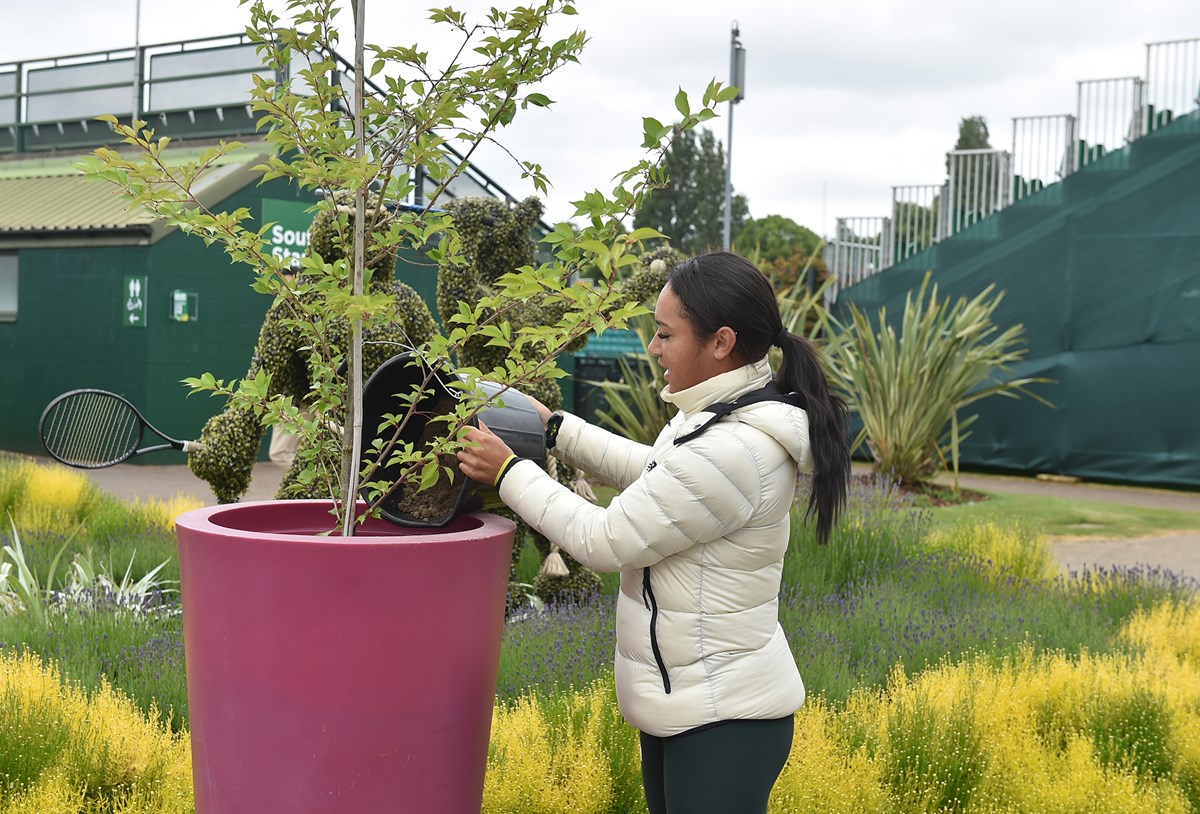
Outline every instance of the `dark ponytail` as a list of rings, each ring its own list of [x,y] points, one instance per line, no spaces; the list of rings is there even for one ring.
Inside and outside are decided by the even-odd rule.
[[[829,390],[817,349],[804,337],[788,333],[782,343],[782,362],[774,380],[781,392],[797,392],[803,397],[809,421],[809,436],[814,465],[813,483],[805,516],[806,523],[815,514],[818,543],[827,544],[833,525],[845,504],[850,471],[850,454],[847,439],[847,408],[843,400]]]
[[[773,344],[782,347],[783,359],[774,381],[783,393],[798,393],[803,398],[809,421],[809,437],[814,466],[813,483],[804,520],[815,517],[818,543],[827,544],[833,526],[845,503],[850,473],[850,456],[846,432],[847,410],[845,403],[830,391],[816,348],[806,338],[787,332],[783,325],[773,287],[765,275],[746,259],[732,253],[714,252],[690,259],[673,268],[667,281],[699,338],[704,340],[726,325],[736,333],[735,356],[747,365],[764,357]]]

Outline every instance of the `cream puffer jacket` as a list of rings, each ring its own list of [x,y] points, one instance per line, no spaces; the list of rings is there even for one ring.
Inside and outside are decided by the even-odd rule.
[[[637,444],[564,413],[553,453],[622,489],[606,509],[594,505],[560,485],[530,460],[513,464],[500,485],[500,497],[524,520],[584,564],[597,571],[621,571],[621,588],[617,603],[615,675],[619,706],[627,722],[648,734],[665,738],[718,720],[786,718],[802,705],[806,692],[778,620],[778,596],[798,471],[812,471],[807,416],[802,409],[776,401],[760,402],[719,420],[698,436],[677,445],[674,441],[713,417],[703,409],[716,402],[729,402],[768,383],[772,376],[766,359],[711,378],[687,390],[662,395],[680,409],[651,447]]]

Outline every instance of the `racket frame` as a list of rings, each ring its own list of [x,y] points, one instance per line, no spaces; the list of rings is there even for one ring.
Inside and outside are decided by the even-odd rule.
[[[200,444],[194,441],[180,441],[167,435],[151,424],[129,400],[119,394],[99,388],[78,388],[61,394],[53,399],[43,411],[38,423],[39,437],[43,447],[53,459],[68,466],[81,469],[101,469],[121,463],[139,455],[171,449],[186,452],[199,448]],[[132,412],[139,422],[135,441],[121,456],[107,462],[87,463],[66,460],[51,449],[46,438],[45,422],[53,409],[65,400],[84,394],[92,394],[104,396],[115,400]],[[148,428],[163,439],[166,443],[139,449]]]

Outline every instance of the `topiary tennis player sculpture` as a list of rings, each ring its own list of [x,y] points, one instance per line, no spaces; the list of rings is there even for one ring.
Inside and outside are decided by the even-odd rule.
[[[476,305],[484,298],[496,294],[495,284],[499,277],[536,262],[536,246],[532,233],[544,211],[541,201],[532,196],[512,206],[496,198],[474,197],[455,199],[444,206],[452,214],[462,242],[463,263],[456,265],[444,264],[439,268],[437,288],[438,309],[444,322],[459,311],[459,302]],[[534,585],[535,594],[546,600],[586,597],[599,589],[600,583],[598,576],[565,554],[551,550],[550,542],[534,532],[532,538],[543,559],[543,568]],[[457,357],[461,366],[489,370],[504,364],[505,350],[488,346],[488,337],[480,336],[466,341]],[[514,306],[505,316],[515,335],[522,327],[553,324],[561,315],[540,304]],[[543,378],[526,386],[522,389],[554,411],[562,406],[562,392],[555,380]],[[516,580],[515,566],[520,557],[520,542],[514,547],[508,603],[510,610],[523,602],[523,594]],[[560,481],[582,493],[586,482],[563,466],[560,471],[551,457],[549,465]],[[582,339],[565,350],[576,351],[587,339]],[[500,510],[522,525],[521,521],[506,510]]]
[[[248,407],[238,408],[231,404],[207,421],[201,433],[202,448],[189,454],[188,464],[194,474],[208,482],[220,503],[236,502],[248,489],[255,460],[266,429],[260,415]],[[394,279],[395,254],[382,252],[368,262],[368,285],[374,290],[388,292],[395,297],[394,318],[364,334],[363,359],[364,378],[397,353],[426,341],[438,331],[428,306],[411,287]],[[293,323],[293,303],[285,297],[277,298],[266,314],[246,377],[250,381],[269,375],[267,395],[287,395],[296,409],[303,410],[312,383],[302,336]],[[343,463],[339,460],[319,460],[319,453],[312,445],[302,443],[278,490],[276,498],[337,498],[337,474]],[[309,255],[331,263],[343,257],[353,228],[353,210],[345,206],[317,213],[310,228]],[[297,297],[307,301],[327,295],[315,278],[301,273],[294,282]],[[344,351],[350,347],[350,326],[346,319],[335,320],[329,327],[328,342]],[[302,480],[301,474],[314,459],[325,476]],[[328,416],[322,431],[341,434],[340,420]]]
[[[452,214],[462,242],[463,264],[457,265],[443,264],[439,269],[437,292],[438,308],[444,322],[459,311],[459,303],[476,304],[495,293],[494,285],[501,276],[536,262],[536,247],[532,234],[544,210],[541,201],[533,196],[511,206],[495,198],[470,197],[449,201],[444,208]],[[599,577],[534,532],[532,538],[544,564],[534,584],[534,593],[546,600],[585,597],[599,589]],[[684,256],[666,247],[646,254],[622,287],[627,300],[644,302],[658,295],[671,267]],[[457,359],[461,365],[488,370],[504,364],[505,349],[489,346],[486,336],[466,341]],[[515,336],[522,327],[552,324],[561,317],[561,302],[555,307],[533,304],[515,306],[505,314]],[[545,377],[522,388],[552,410],[562,407],[563,395],[557,381]],[[559,481],[594,500],[583,473],[561,465],[550,455],[548,467]],[[518,544],[513,551],[513,577],[509,597],[510,609],[523,600],[514,572],[521,549]],[[586,342],[586,336],[565,349],[569,352],[580,350]]]

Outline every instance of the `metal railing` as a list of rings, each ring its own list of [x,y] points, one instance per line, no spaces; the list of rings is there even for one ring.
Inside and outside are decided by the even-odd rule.
[[[0,153],[20,153],[101,146],[114,140],[110,127],[94,120],[97,115],[114,113],[121,122],[139,118],[150,122],[161,134],[181,138],[229,137],[256,133],[258,116],[250,107],[250,95],[255,75],[271,76],[253,42],[245,34],[238,34],[0,64]],[[446,189],[447,198],[480,195],[496,197],[511,203],[517,200],[495,180],[468,161],[462,172]],[[407,203],[418,204],[438,186],[422,168],[414,169],[415,188]],[[348,89],[353,87],[353,65],[334,51],[334,83]],[[465,155],[448,143],[442,147],[456,165],[465,162]],[[369,95],[382,95],[387,92],[369,78],[364,81]]]
[[[1036,193],[1142,137],[1200,108],[1200,38],[1147,43],[1146,76],[1078,81],[1076,114],[1014,117],[1011,150],[958,150],[947,153],[947,183],[892,187],[891,218],[837,218],[837,232],[824,254],[833,283],[828,299],[835,301],[839,290],[855,284],[955,234],[1016,202]]]
[[[1077,105],[1077,138],[1078,142],[1076,168],[1081,168],[1095,162],[1108,153],[1121,148],[1139,138],[1144,133],[1142,112],[1144,104],[1145,84],[1140,77],[1120,77],[1107,79],[1086,80],[1078,82]]]
[[[1147,43],[1146,65],[1145,132],[1153,132],[1170,123],[1175,118],[1186,114],[1200,107],[1200,38]]]
[[[947,153],[949,175],[946,192],[942,204],[942,238],[950,237],[1008,206],[1012,199],[1012,182],[1011,156],[1008,151],[989,149],[954,150]]]
[[[1069,114],[1020,117],[1013,118],[1012,157],[1012,201],[1018,201],[1070,175],[1076,168],[1076,155],[1077,129],[1075,116]]]
[[[830,302],[835,301],[841,289],[862,282],[885,267],[885,247],[891,242],[890,219],[885,217],[837,217],[835,238],[827,244],[825,255],[826,264],[834,278],[827,295]]]
[[[255,123],[248,109],[248,93],[252,83],[251,74],[263,72],[260,59],[247,67],[245,53],[254,53],[254,45],[243,35],[230,35],[16,62],[0,66],[0,152],[27,152],[103,145],[113,139],[110,127],[93,120],[99,114],[113,114],[126,123],[134,118],[153,119],[173,110],[187,109],[194,119],[197,111],[207,111],[217,122],[213,135],[237,135],[253,132]],[[169,87],[188,89],[189,97],[175,105],[168,104]],[[224,110],[234,109],[240,114],[235,120],[225,121]],[[202,88],[208,90],[208,96],[195,97]]]
[[[891,233],[883,260],[884,268],[903,261],[941,240],[941,202],[945,197],[946,185],[932,185],[892,186]]]

